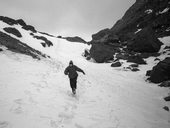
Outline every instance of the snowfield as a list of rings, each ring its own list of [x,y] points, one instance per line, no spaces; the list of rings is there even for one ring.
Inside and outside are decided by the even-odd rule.
[[[0,52],[0,61],[1,59],[0,68],[0,128],[170,128],[170,113],[163,109],[164,106],[170,106],[169,102],[164,102],[163,97],[167,96],[168,90],[164,88],[160,88],[155,84],[149,83],[145,81],[145,72],[155,65],[154,58],[147,59],[148,65],[143,65],[139,67],[141,71],[137,72],[125,71],[122,67],[118,68],[111,68],[109,64],[98,64],[87,61],[82,57],[82,53],[85,48],[89,48],[90,46],[83,44],[67,42],[67,41],[43,35],[53,42],[54,46],[49,48],[43,48],[40,44],[40,40],[33,39],[30,35],[28,31],[23,30],[19,25],[14,26],[22,33],[23,37],[18,39],[26,43],[30,46],[51,56],[51,59],[47,59],[37,60],[25,55],[14,53],[7,50],[3,47],[4,51]],[[69,85],[69,79],[63,73],[70,60],[73,60],[74,64],[81,68],[85,71],[86,75],[79,73],[78,82],[78,88],[76,96],[73,96]],[[124,63],[124,66],[129,64]],[[35,35],[42,35],[38,33]],[[0,23],[2,28],[2,24],[4,23]]]

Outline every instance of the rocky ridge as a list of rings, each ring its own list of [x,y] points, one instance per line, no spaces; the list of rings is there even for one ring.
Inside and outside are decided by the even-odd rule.
[[[121,19],[117,21],[115,25],[111,28],[104,29],[95,34],[92,35],[92,40],[89,42],[92,46],[90,50],[88,58],[92,58],[98,63],[111,62],[117,60],[125,60],[129,62],[140,64],[146,64],[145,59],[152,56],[156,58],[160,55],[159,51],[163,44],[158,38],[166,37],[170,36],[170,4],[169,0],[153,0],[155,1],[147,0],[136,0],[136,2],[129,8]],[[157,79],[162,73],[158,75],[154,75],[157,68],[155,67],[149,77],[149,81],[158,83],[168,79],[169,78],[167,73],[163,73],[163,79]],[[169,60],[167,57],[166,59],[160,62],[157,66],[160,71],[162,66],[162,64],[169,65]],[[168,65],[166,70],[170,70]],[[165,47],[168,49],[170,47]]]

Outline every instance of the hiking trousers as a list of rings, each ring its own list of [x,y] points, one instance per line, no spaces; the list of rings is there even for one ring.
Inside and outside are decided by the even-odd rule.
[[[74,90],[77,88],[77,76],[74,78],[70,78],[70,85],[73,91]]]

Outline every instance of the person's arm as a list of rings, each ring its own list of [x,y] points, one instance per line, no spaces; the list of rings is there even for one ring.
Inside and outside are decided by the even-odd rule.
[[[68,67],[67,67],[64,72],[65,75],[68,75],[69,74]]]
[[[82,72],[85,76],[85,72],[81,69],[79,67],[75,66],[76,67],[76,71]]]

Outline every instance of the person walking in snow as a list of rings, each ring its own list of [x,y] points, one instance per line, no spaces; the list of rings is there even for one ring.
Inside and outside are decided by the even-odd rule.
[[[81,69],[75,65],[74,66],[72,59],[69,63],[69,66],[65,69],[64,73],[66,76],[67,74],[70,80],[70,86],[72,90],[73,94],[76,94],[77,83],[77,79],[78,75],[77,71],[80,72],[82,72],[85,76],[85,72]]]

